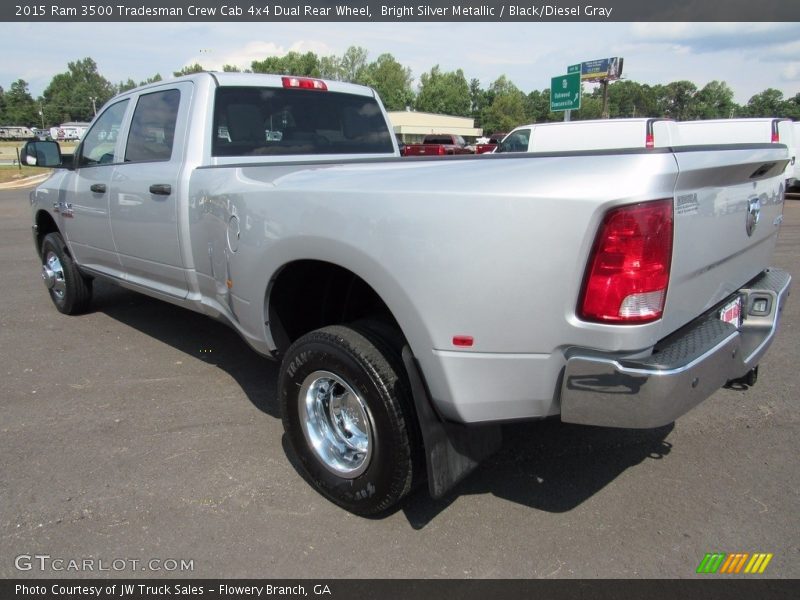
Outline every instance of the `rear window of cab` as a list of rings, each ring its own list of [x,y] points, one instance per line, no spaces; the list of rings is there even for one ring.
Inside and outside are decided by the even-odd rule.
[[[319,154],[390,154],[394,152],[391,135],[379,105],[374,98],[350,94],[314,90],[249,87],[220,87],[216,90],[213,131],[212,156],[296,155]]]

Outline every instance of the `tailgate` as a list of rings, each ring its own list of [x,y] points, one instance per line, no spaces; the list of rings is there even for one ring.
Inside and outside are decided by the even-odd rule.
[[[441,145],[427,144],[406,145],[406,156],[413,156],[439,155],[443,153],[443,148]]]
[[[782,217],[784,194],[784,169],[789,155],[785,146],[764,144],[750,146],[688,147],[674,149],[679,171],[675,191],[675,221],[673,255],[670,283],[664,314],[665,331],[673,331],[724,300],[770,265]]]

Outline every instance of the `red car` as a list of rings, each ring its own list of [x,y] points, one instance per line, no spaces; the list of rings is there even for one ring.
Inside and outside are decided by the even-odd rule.
[[[434,134],[425,136],[422,144],[408,144],[405,148],[405,156],[436,156],[462,154],[474,154],[474,149],[466,143],[463,137],[458,135],[444,134]]]

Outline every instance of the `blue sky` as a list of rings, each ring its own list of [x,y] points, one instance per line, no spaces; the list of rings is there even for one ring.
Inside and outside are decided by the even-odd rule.
[[[701,86],[714,79],[726,81],[734,90],[736,102],[745,103],[754,94],[770,86],[782,90],[787,98],[800,92],[800,23],[425,23],[395,22],[391,23],[2,23],[0,53],[7,58],[0,65],[0,86],[6,88],[18,78],[26,79],[34,96],[41,93],[54,74],[65,71],[67,62],[91,56],[98,64],[101,74],[116,83],[129,77],[140,81],[158,72],[165,77],[185,65],[199,62],[209,69],[228,63],[246,67],[254,60],[291,51],[313,51],[321,55],[343,53],[350,44],[366,47],[372,60],[385,51],[410,68],[415,79],[438,63],[444,71],[462,67],[468,79],[479,78],[484,88],[503,73],[525,92],[550,86],[550,77],[564,73],[568,64],[612,56],[625,57],[625,77],[642,83],[657,84],[685,78]]]

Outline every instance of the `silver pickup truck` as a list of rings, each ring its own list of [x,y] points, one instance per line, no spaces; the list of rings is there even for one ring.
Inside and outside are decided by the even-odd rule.
[[[345,83],[269,75],[204,73],[142,87],[117,96],[101,110],[72,158],[63,157],[55,142],[29,142],[21,152],[24,163],[60,168],[31,195],[34,240],[42,262],[42,276],[56,308],[67,315],[83,312],[90,306],[93,278],[101,278],[227,322],[258,352],[282,361],[278,386],[286,435],[313,485],[334,502],[357,514],[376,514],[396,504],[425,476],[432,494],[439,497],[500,444],[500,423],[560,415],[563,422],[646,429],[668,424],[731,380],[755,384],[758,364],[774,337],[791,278],[787,273],[769,268],[782,217],[787,148],[774,144],[401,159],[383,107],[372,89]]]

